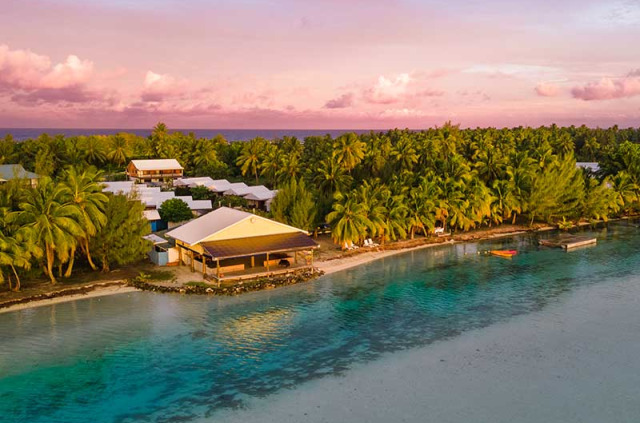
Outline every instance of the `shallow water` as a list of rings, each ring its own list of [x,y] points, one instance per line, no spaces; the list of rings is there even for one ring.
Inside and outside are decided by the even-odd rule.
[[[599,245],[567,253],[538,247],[535,237],[517,237],[498,241],[440,247],[403,254],[319,279],[313,283],[234,298],[188,297],[138,293],[90,299],[0,315],[0,415],[11,421],[48,422],[85,422],[89,415],[94,422],[187,421],[216,416],[221,410],[244,406],[249,399],[267,396],[329,374],[335,374],[399,350],[426,345],[540,309],[563,298],[582,286],[610,283],[639,275],[640,241],[637,227],[621,223],[591,233],[598,235]],[[510,260],[476,254],[490,248],[517,248],[521,254]]]

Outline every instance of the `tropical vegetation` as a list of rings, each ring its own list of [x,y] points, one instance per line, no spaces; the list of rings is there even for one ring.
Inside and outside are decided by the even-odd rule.
[[[312,231],[328,223],[334,240],[339,246],[374,238],[381,243],[431,234],[438,227],[448,231],[463,231],[509,223],[531,224],[542,222],[566,227],[578,221],[594,221],[637,212],[640,208],[640,129],[571,127],[461,128],[450,123],[423,131],[399,130],[306,137],[303,141],[293,137],[269,140],[260,137],[244,142],[228,142],[221,136],[207,138],[171,131],[160,122],[147,137],[127,133],[99,136],[52,136],[43,134],[36,138],[17,141],[10,136],[0,139],[0,163],[17,163],[43,176],[36,188],[13,182],[0,185],[0,278],[15,287],[26,272],[42,272],[53,282],[72,273],[78,259],[89,268],[104,269],[141,257],[146,244],[133,242],[146,232],[140,203],[100,192],[100,181],[123,179],[125,167],[130,159],[175,158],[184,166],[186,176],[202,176],[264,184],[279,192],[272,204],[272,218]],[[243,198],[217,199],[203,188],[189,190],[194,198],[213,199],[215,205],[247,206]],[[576,166],[577,161],[599,163],[598,172]]]

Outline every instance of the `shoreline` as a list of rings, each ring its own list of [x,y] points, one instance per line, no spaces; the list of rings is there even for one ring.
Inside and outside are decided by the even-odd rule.
[[[65,289],[47,294],[42,294],[32,297],[27,297],[17,300],[10,300],[0,304],[0,314],[33,308],[52,305],[77,300],[139,291],[138,289],[128,286],[122,281],[117,282],[112,282]],[[4,306],[6,304],[10,305]]]
[[[393,243],[386,246],[392,248],[373,249],[346,256],[316,262],[315,267],[326,275],[349,269],[381,259],[404,253],[441,246],[495,239],[549,231],[557,229],[551,226],[544,226],[536,228],[528,228],[499,232],[500,228],[486,229],[481,235],[470,233],[464,233],[450,237],[442,242],[426,242],[422,244],[404,247],[400,244]],[[27,309],[83,299],[141,291],[140,289],[126,285],[126,281],[116,281],[88,285],[56,291],[46,294],[41,294],[16,300],[10,300],[0,303],[0,314]]]

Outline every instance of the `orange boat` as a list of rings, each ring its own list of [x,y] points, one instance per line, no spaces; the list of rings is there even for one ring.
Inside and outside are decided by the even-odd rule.
[[[490,250],[490,254],[500,257],[506,258],[510,258],[517,254],[517,250]]]

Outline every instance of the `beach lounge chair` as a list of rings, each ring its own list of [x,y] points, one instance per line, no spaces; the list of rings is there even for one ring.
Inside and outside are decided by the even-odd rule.
[[[438,235],[439,234],[444,234],[444,227],[437,227],[435,228],[434,229],[434,234]]]
[[[350,240],[348,247],[349,250],[354,250],[360,248],[356,245],[353,245],[355,244],[351,241]]]
[[[369,247],[375,247],[379,246],[379,244],[374,242],[371,238],[367,238],[369,239],[365,240],[365,245]]]

